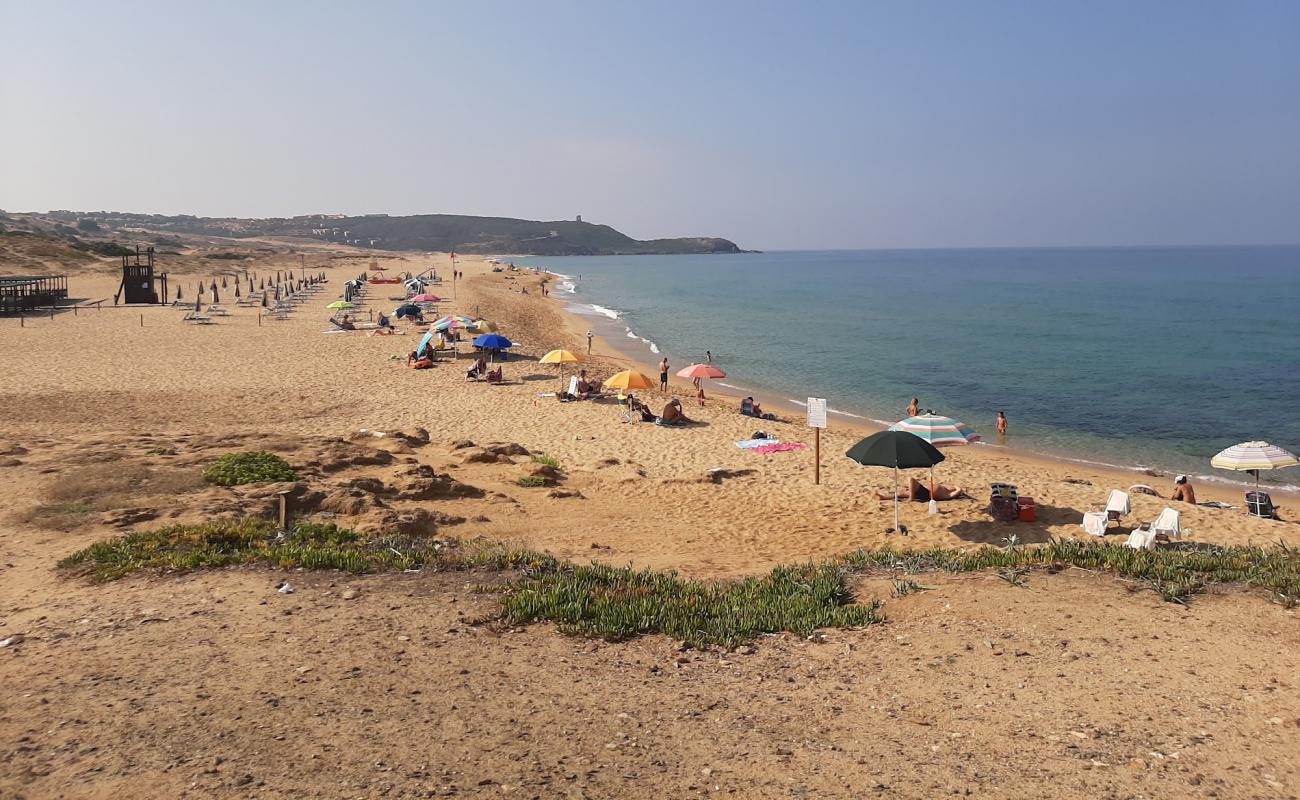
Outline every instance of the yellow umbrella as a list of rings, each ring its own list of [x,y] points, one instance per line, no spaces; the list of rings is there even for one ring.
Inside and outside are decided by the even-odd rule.
[[[498,331],[498,327],[493,323],[487,320],[475,320],[472,325],[472,330],[478,333],[490,333]]]
[[[563,388],[563,365],[567,363],[577,363],[579,359],[572,352],[562,349],[557,349],[548,352],[539,359],[539,363],[550,364],[556,364],[559,368],[559,377]]]
[[[655,385],[650,378],[639,372],[631,370],[625,370],[612,376],[604,382],[604,387],[626,391],[635,390],[648,390],[653,389]]]
[[[550,364],[555,364],[576,363],[580,360],[571,352],[563,349],[556,349],[547,353],[539,359],[539,363]]]

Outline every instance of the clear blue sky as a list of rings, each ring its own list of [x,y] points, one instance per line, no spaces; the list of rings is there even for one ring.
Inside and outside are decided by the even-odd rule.
[[[1300,238],[1300,2],[1164,2],[563,2],[134,2],[84,3],[0,0],[0,109],[0,209],[104,209],[211,215],[274,216],[316,212],[462,213],[557,219],[579,214],[639,237],[717,234],[754,248],[1297,242]]]

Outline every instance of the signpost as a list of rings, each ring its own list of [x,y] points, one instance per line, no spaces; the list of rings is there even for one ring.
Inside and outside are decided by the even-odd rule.
[[[808,426],[814,429],[815,435],[815,484],[820,485],[820,430],[827,427],[827,402],[825,398],[819,398],[809,397],[807,401],[807,408]]]

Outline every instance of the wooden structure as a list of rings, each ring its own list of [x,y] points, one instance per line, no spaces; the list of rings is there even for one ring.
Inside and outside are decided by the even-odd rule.
[[[0,313],[21,313],[34,310],[40,307],[55,307],[62,300],[66,300],[68,296],[67,275],[55,276],[0,276]]]
[[[123,277],[118,292],[114,297],[114,305],[118,303],[120,297],[125,304],[158,304],[167,302],[167,273],[154,274],[154,247],[150,247],[142,254],[138,245],[134,254],[122,256]]]

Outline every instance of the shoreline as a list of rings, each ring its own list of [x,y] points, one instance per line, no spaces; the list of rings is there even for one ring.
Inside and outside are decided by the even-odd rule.
[[[519,270],[536,271],[570,287],[558,296],[553,292],[546,297],[567,321],[576,341],[580,343],[584,337],[583,326],[597,331],[593,341],[608,352],[592,354],[610,356],[654,378],[658,371],[657,363],[638,351],[632,341],[644,343],[652,354],[658,355],[658,344],[636,332],[623,336],[599,333],[598,327],[628,329],[618,311],[581,300],[576,292],[576,282],[572,276],[531,265],[516,265]],[[983,439],[970,449],[996,453],[1026,464],[1084,471],[1114,479],[1120,489],[1145,482],[1165,494],[1169,489],[1156,483],[1171,483],[1176,473],[1136,465],[1129,467],[1060,454],[1039,452]],[[708,402],[728,402],[737,406],[742,398],[751,396],[766,409],[778,412],[782,420],[798,422],[806,416],[806,405],[767,388],[743,388],[717,381],[705,385]],[[1254,488],[1254,483],[1221,478],[1213,475],[1187,473],[1201,499],[1244,505],[1244,493]],[[828,413],[844,427],[868,435],[887,429],[889,424],[869,417],[831,408]],[[1300,490],[1264,483],[1260,488],[1287,505],[1300,503]],[[672,374],[669,385],[682,390],[677,393],[688,407],[694,399],[693,388]],[[590,314],[578,312],[573,307],[593,308]],[[685,364],[674,364],[674,373]],[[595,325],[586,324],[594,318]]]

